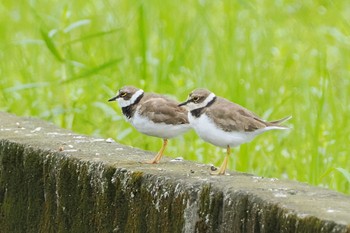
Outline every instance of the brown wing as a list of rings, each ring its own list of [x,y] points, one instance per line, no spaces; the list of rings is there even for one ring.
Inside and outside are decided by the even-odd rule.
[[[179,102],[160,95],[154,94],[150,94],[145,97],[138,112],[143,116],[148,115],[151,117],[152,121],[156,123],[177,124],[188,124],[187,109],[178,106]]]
[[[206,114],[213,119],[215,123],[219,126],[225,131],[230,132],[228,131],[233,131],[250,132],[267,126],[267,122],[261,120],[258,116],[241,106],[237,104],[231,102],[223,98],[218,97],[217,101],[210,107],[210,111],[206,111]]]

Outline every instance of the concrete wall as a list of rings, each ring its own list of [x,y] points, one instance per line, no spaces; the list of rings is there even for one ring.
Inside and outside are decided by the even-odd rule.
[[[336,192],[291,181],[258,177],[253,175],[231,172],[231,176],[209,176],[209,166],[187,161],[174,161],[166,157],[159,165],[148,165],[139,162],[152,158],[154,154],[100,139],[76,134],[39,120],[27,118],[21,118],[5,113],[0,113],[0,232],[168,232],[350,232],[350,197]]]

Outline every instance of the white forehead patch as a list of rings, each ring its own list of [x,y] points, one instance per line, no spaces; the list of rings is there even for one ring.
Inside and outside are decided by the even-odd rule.
[[[139,90],[132,95],[131,99],[127,100],[122,99],[124,98],[119,98],[117,99],[118,103],[121,108],[129,106],[133,104],[134,104],[138,97],[139,97],[145,92],[141,89]]]

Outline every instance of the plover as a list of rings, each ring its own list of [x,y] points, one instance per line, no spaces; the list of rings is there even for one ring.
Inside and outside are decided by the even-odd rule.
[[[188,119],[188,116],[186,108],[178,106],[180,103],[163,95],[152,93],[146,93],[141,89],[131,86],[125,86],[120,89],[116,95],[116,96],[107,101],[117,101],[122,110],[122,112],[128,122],[129,122],[140,132],[147,135],[157,137],[163,139],[163,143],[161,148],[155,157],[151,161],[145,162],[153,164],[160,162],[168,142],[168,139],[175,137],[186,132],[191,129]]]
[[[203,140],[216,146],[225,148],[227,149],[227,153],[223,162],[219,169],[215,174],[221,175],[225,173],[230,153],[230,148],[251,141],[256,136],[262,133],[270,130],[279,129],[279,130],[288,129],[288,127],[279,124],[292,118],[289,116],[282,119],[268,122],[262,119],[247,109],[226,99],[217,96],[209,90],[200,88],[190,93],[188,99],[178,106],[187,106],[189,111],[187,116],[192,127]]]

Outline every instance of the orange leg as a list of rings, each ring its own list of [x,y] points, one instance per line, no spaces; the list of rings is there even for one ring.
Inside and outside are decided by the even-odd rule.
[[[163,155],[163,154],[168,142],[168,139],[163,139],[163,143],[161,148],[155,157],[150,161],[147,161],[143,163],[151,164],[155,164],[159,163],[159,162],[161,159]]]
[[[225,157],[223,162],[218,171],[211,173],[213,175],[223,175],[225,174],[228,161],[230,154],[230,146],[227,146],[227,153]]]

